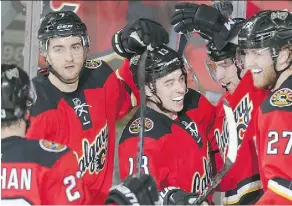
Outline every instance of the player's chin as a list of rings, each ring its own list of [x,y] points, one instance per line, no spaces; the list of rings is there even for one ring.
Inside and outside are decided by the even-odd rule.
[[[183,110],[183,105],[176,105],[171,109],[175,112],[179,112]]]

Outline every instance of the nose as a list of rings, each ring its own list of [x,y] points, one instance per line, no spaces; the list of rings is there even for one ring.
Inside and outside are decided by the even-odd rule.
[[[179,82],[178,82],[175,88],[177,89],[175,90],[179,93],[184,93],[186,90],[186,83],[183,81]]]
[[[218,82],[222,81],[225,75],[225,68],[220,66],[217,66],[216,71],[216,78]]]
[[[65,60],[69,62],[73,61],[73,55],[71,51],[69,50],[67,50],[65,54]]]

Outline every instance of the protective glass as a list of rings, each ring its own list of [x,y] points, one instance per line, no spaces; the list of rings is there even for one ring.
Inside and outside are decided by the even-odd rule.
[[[226,59],[216,63],[217,62],[215,62],[208,57],[207,58],[204,62],[205,62],[205,66],[207,69],[209,74],[214,81],[218,83],[218,81],[216,77],[216,73],[219,66],[220,67],[227,68],[233,65],[234,63],[234,61],[230,58]]]

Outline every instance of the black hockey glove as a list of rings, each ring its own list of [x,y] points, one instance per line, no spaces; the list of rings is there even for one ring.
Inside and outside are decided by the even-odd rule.
[[[160,202],[164,203],[162,204],[165,205],[194,205],[195,200],[198,198],[198,195],[191,193],[186,192],[176,187],[166,187],[168,188],[164,188],[160,193]],[[209,205],[207,201],[205,201],[200,205]]]
[[[143,174],[140,178],[138,178],[134,176],[129,176],[125,181],[118,185],[114,186],[111,188],[107,199],[105,204],[131,205],[154,205],[159,204],[159,196],[158,189],[157,189],[155,181],[152,176],[147,175]]]
[[[235,27],[235,23],[233,20],[223,16],[216,8],[202,4],[201,5],[193,3],[179,3],[175,5],[176,12],[171,16],[171,24],[174,25],[174,30],[179,33],[195,32],[199,32],[203,38],[209,40],[213,40],[218,50],[220,50],[232,39],[236,36],[239,31],[236,32],[232,29]]]
[[[166,30],[162,26],[162,25],[152,20],[143,18],[139,18],[133,22],[128,24],[121,30],[114,34],[112,38],[112,46],[115,52],[121,56],[129,59],[135,54],[142,54],[145,50],[149,44],[152,48],[158,47],[169,42],[169,36]]]

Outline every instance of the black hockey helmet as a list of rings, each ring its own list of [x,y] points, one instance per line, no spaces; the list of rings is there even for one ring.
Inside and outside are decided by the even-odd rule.
[[[12,65],[6,64],[1,64],[1,121],[11,121],[23,118],[29,106],[36,100],[36,96],[34,91],[31,85],[30,80],[26,72],[15,65],[11,64]]]
[[[186,71],[184,67],[184,62],[180,54],[176,51],[166,46],[162,46],[158,48],[157,48],[152,51],[148,51],[146,59],[145,72],[145,84],[148,84],[155,81],[157,79],[165,76],[174,71],[178,69],[182,69],[183,72],[186,76]],[[138,86],[138,76],[137,74],[138,70],[138,66],[139,60],[141,56],[140,55],[136,55],[131,58],[130,63],[130,67],[133,74],[134,81]]]
[[[221,51],[217,50],[217,49],[212,41],[209,41],[207,45],[207,52],[208,56],[211,60],[215,62],[224,60],[225,59],[231,58],[235,58],[236,53],[237,45],[236,45],[232,43],[228,43]]]
[[[272,55],[276,55],[283,46],[290,44],[292,44],[292,14],[286,11],[277,11],[267,10],[259,13],[250,18],[245,24],[241,30],[238,36],[239,43],[240,49],[250,49],[267,48],[271,48]]]
[[[40,27],[38,31],[38,38],[40,41],[43,49],[47,49],[47,42],[50,38],[63,37],[74,36],[78,36],[82,39],[83,46],[88,47],[89,47],[89,39],[86,26],[82,21],[77,14],[71,11],[60,11],[56,12],[51,12],[46,15],[42,21]]]

